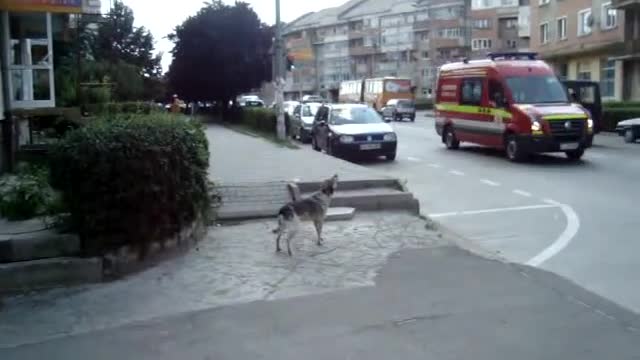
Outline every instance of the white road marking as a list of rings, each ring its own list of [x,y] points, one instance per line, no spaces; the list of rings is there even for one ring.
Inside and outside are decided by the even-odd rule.
[[[590,151],[587,151],[586,153],[588,158],[599,159],[603,159],[607,158],[607,156],[603,154],[598,153],[594,153]]]
[[[501,208],[497,208],[477,210],[463,211],[455,212],[441,213],[429,214],[428,216],[432,218],[437,218],[455,216],[459,216],[472,215],[494,213],[514,211],[533,210],[537,209],[554,208],[559,206],[547,204],[540,204],[538,205],[523,206],[517,207]]]
[[[565,215],[567,222],[567,226],[554,243],[549,246],[540,253],[528,261],[526,264],[532,266],[537,267],[554,256],[567,247],[579,230],[580,225],[580,221],[578,216],[573,209],[573,208],[565,204],[561,204],[549,199],[545,199],[544,201],[549,204],[558,204],[558,205]]]
[[[548,204],[557,206],[561,206],[562,204],[551,199],[546,198],[541,200],[543,201],[543,202]]]
[[[428,164],[429,167],[436,168],[441,168],[441,165],[437,164],[435,164],[431,163],[433,164]]]
[[[408,162],[409,161],[416,162],[420,162],[423,161],[419,158],[413,157],[407,157]]]
[[[512,193],[526,197],[532,197],[532,194],[528,192],[522,190],[516,189],[512,191],[514,192]]]
[[[466,173],[456,170],[451,170],[448,172],[454,175],[460,176],[464,176],[465,174]]]
[[[486,179],[481,179],[480,181],[485,184],[491,186],[497,187],[501,185],[500,183],[496,182]]]

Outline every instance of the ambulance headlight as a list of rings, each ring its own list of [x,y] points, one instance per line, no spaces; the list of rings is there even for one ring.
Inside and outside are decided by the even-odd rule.
[[[536,120],[533,120],[531,124],[531,130],[535,132],[543,131],[542,130],[542,126],[540,122]]]
[[[589,129],[593,129],[594,124],[593,119],[589,118],[587,120],[587,124]]]

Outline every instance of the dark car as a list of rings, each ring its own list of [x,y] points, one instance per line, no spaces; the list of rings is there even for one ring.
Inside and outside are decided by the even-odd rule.
[[[381,116],[374,110],[366,105],[358,104],[336,104],[334,105],[325,105],[319,108],[316,114],[312,128],[312,148],[317,151],[325,150],[327,154],[339,157],[360,154],[376,156],[385,156],[387,160],[393,161],[396,157],[397,137],[392,127],[382,120]]]
[[[619,135],[624,137],[625,142],[630,143],[634,143],[640,136],[640,118],[636,118],[634,119],[630,119],[619,122],[616,127],[616,131]]]
[[[407,120],[413,122],[415,121],[416,111],[415,105],[414,101],[410,100],[402,99],[392,99],[388,101],[386,105],[381,111],[384,120],[389,121],[400,121]]]
[[[593,124],[594,133],[600,133],[602,126],[602,103],[599,83],[585,80],[567,80],[563,82],[571,101],[578,103],[589,111]]]

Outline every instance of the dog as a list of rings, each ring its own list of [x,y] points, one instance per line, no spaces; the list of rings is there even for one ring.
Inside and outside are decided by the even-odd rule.
[[[322,229],[327,211],[330,205],[331,199],[337,188],[338,174],[324,181],[320,189],[312,195],[306,198],[291,202],[280,208],[277,219],[278,223],[277,228],[272,232],[277,234],[276,243],[276,252],[281,252],[280,241],[282,236],[287,233],[286,240],[288,255],[292,256],[290,243],[298,231],[301,220],[313,221],[317,234],[316,245],[322,246]]]

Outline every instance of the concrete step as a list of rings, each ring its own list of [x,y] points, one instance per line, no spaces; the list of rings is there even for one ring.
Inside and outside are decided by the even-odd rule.
[[[103,269],[102,259],[96,258],[53,258],[47,259],[17,262],[5,264],[0,264],[0,293],[9,293],[20,292],[26,290],[32,290],[53,288],[68,285],[74,285],[102,281]]]
[[[275,218],[277,214],[282,205],[277,207],[273,206],[263,206],[259,208],[246,206],[227,206],[219,210],[217,214],[217,219],[221,221],[240,220],[263,218]],[[338,221],[351,220],[355,215],[356,209],[351,207],[332,207],[327,211],[326,221]]]
[[[347,190],[338,190],[334,195],[331,202],[331,207],[351,207],[363,211],[388,210],[408,210],[412,212],[419,213],[419,204],[418,200],[414,198],[412,193],[389,188],[367,188],[369,189]],[[311,195],[311,193],[302,193],[303,197]]]
[[[345,221],[353,219],[355,215],[356,209],[349,207],[333,207],[328,209],[325,219],[325,221]]]
[[[29,231],[29,226],[22,226],[21,231],[15,231],[12,233],[8,231],[3,231],[0,235],[0,263],[24,261],[60,257],[64,257],[77,255],[80,251],[80,240],[78,236],[74,234],[62,234],[52,229],[35,230]]]

